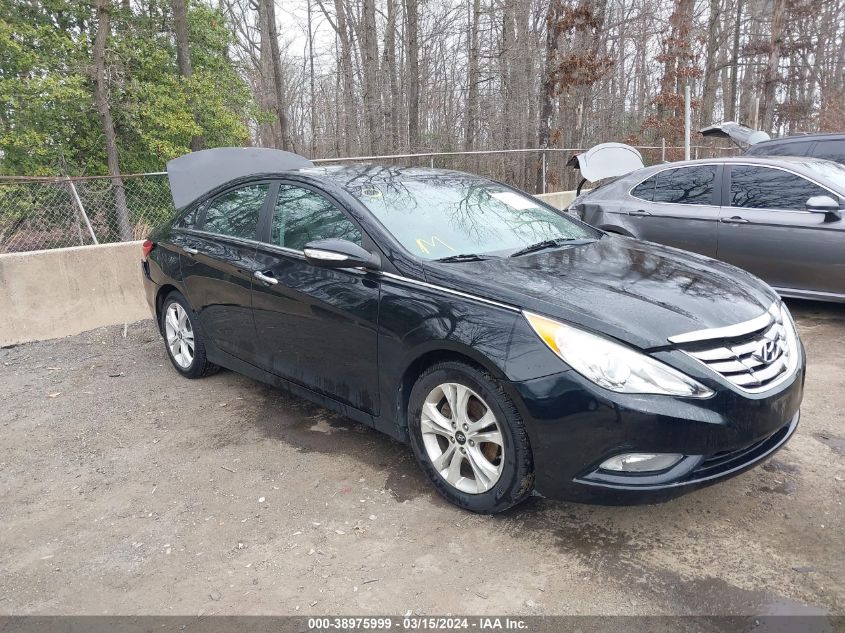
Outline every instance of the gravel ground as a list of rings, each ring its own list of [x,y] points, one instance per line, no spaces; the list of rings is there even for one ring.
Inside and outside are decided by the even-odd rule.
[[[171,367],[151,321],[100,329],[73,337],[0,349],[0,421],[3,433],[0,472],[0,614],[407,614],[689,614],[842,613],[845,609],[845,430],[840,414],[845,404],[845,305],[791,303],[811,360],[801,426],[792,441],[767,464],[728,482],[662,505],[641,507],[592,507],[533,498],[502,516],[473,516],[452,507],[431,492],[407,447],[316,406],[228,371],[197,381],[182,380]]]

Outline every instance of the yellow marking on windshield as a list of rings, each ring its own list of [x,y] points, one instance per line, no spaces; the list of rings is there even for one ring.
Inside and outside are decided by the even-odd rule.
[[[452,251],[455,252],[455,249],[453,248],[436,235],[433,235],[429,241],[419,237],[415,242],[422,253],[429,254],[430,252],[429,248],[434,249],[436,248],[438,243]]]

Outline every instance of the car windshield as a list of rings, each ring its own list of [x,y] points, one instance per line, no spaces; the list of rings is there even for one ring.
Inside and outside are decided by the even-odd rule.
[[[581,225],[542,205],[535,199],[492,182],[465,174],[450,172],[403,177],[399,170],[384,170],[396,178],[386,177],[383,170],[377,178],[360,177],[344,183],[345,188],[362,202],[394,237],[413,254],[424,259],[435,260],[461,255],[508,255],[535,244],[552,240],[564,243],[571,240],[596,239],[602,235],[598,231]]]
[[[830,161],[807,161],[804,165],[819,177],[828,181],[841,191],[845,191],[845,165]]]

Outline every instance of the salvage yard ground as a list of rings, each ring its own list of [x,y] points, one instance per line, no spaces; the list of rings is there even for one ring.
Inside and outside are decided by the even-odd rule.
[[[406,446],[318,407],[228,371],[197,381],[182,380],[170,366],[152,321],[104,328],[73,337],[0,349],[0,614],[405,614],[461,613],[478,614],[682,614],[843,613],[845,607],[845,355],[845,305],[790,302],[810,358],[802,422],[792,442],[767,464],[728,482],[656,507],[595,507],[533,499],[499,517],[472,516],[449,505],[430,490]]]

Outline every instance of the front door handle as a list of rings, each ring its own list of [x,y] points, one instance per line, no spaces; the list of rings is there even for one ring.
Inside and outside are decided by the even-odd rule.
[[[270,285],[274,285],[278,284],[278,280],[274,276],[265,274],[261,271],[257,271],[254,273],[254,277],[262,282]]]
[[[641,210],[630,211],[629,210],[628,215],[633,216],[649,216],[653,215],[649,211],[640,209]]]
[[[182,249],[184,252],[190,255],[194,255],[198,254],[199,251],[197,249],[183,246]]]
[[[750,221],[746,219],[739,216],[735,216],[728,218],[720,218],[720,222],[724,223],[733,224],[746,224],[750,222]]]

